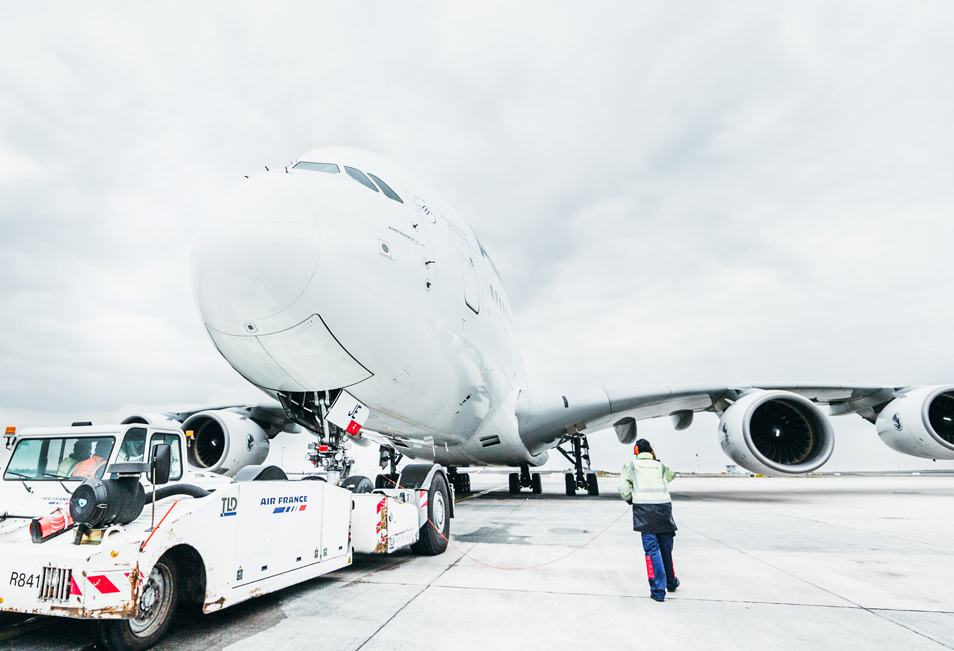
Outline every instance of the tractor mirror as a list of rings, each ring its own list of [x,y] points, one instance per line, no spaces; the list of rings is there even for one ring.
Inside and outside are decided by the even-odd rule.
[[[151,465],[150,479],[152,479],[154,485],[159,485],[167,483],[169,479],[171,467],[171,445],[167,443],[161,443],[153,445],[153,451]]]

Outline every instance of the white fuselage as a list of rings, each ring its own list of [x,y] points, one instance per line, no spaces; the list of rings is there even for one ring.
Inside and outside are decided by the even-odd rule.
[[[297,165],[251,177],[238,187],[199,234],[193,254],[193,285],[201,316],[217,348],[241,375],[271,395],[345,389],[371,408],[365,427],[390,438],[406,455],[454,464],[542,462],[527,451],[518,434],[515,407],[518,393],[526,384],[505,291],[494,266],[467,224],[436,194],[384,159],[359,150],[329,147],[304,154]],[[388,197],[384,183],[401,199]],[[373,174],[367,184],[354,178]]]

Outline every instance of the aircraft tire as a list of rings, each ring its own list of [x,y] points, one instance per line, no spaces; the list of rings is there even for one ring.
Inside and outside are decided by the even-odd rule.
[[[509,473],[509,492],[512,494],[518,494],[520,491],[520,475],[517,473]]]
[[[594,496],[599,496],[599,487],[597,479],[597,475],[594,473],[589,473],[586,475],[587,485],[587,491],[589,495]]]
[[[574,496],[576,493],[576,483],[575,476],[571,473],[566,473],[565,476],[566,496]]]
[[[129,650],[140,651],[150,648],[159,642],[165,635],[172,621],[179,600],[178,580],[175,563],[164,557],[156,563],[143,587],[139,600],[139,611],[134,619],[102,620],[97,622],[98,634],[105,647],[111,651]]]
[[[446,481],[441,473],[436,473],[433,478],[428,493],[427,513],[428,519],[420,528],[418,541],[411,546],[411,550],[417,555],[428,556],[434,556],[442,553],[446,550],[450,533],[450,513],[449,492]]]
[[[531,476],[531,486],[533,494],[542,494],[542,481],[540,473],[533,473]]]
[[[367,493],[371,493],[375,488],[370,479],[364,476],[355,475],[348,477],[338,485],[345,488],[356,494]]]
[[[451,480],[456,493],[465,494],[469,493],[471,491],[470,476],[467,474],[458,474]]]

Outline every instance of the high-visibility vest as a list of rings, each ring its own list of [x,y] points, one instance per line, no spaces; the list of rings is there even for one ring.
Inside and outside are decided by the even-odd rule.
[[[635,504],[655,504],[672,502],[667,486],[668,482],[675,478],[675,473],[661,462],[653,458],[651,453],[645,452],[637,455],[622,468],[619,484],[619,491],[622,498]]]
[[[96,473],[105,465],[106,459],[97,456],[93,456],[78,463],[73,469],[70,476],[73,477],[95,477]]]
[[[72,471],[79,462],[79,461],[71,456],[68,456],[62,460],[57,469],[57,476],[61,478],[65,478],[70,476]]]

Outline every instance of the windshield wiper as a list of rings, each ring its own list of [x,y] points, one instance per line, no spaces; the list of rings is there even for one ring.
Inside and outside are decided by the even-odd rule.
[[[57,479],[61,486],[68,494],[72,495],[72,491],[63,483],[62,478],[57,475],[48,473],[43,473],[43,476],[52,478]]]
[[[34,480],[36,478],[24,474],[13,471],[8,470],[5,474],[10,474],[15,476],[20,477],[25,489],[30,493],[34,492],[32,488],[26,483],[26,479]]]

